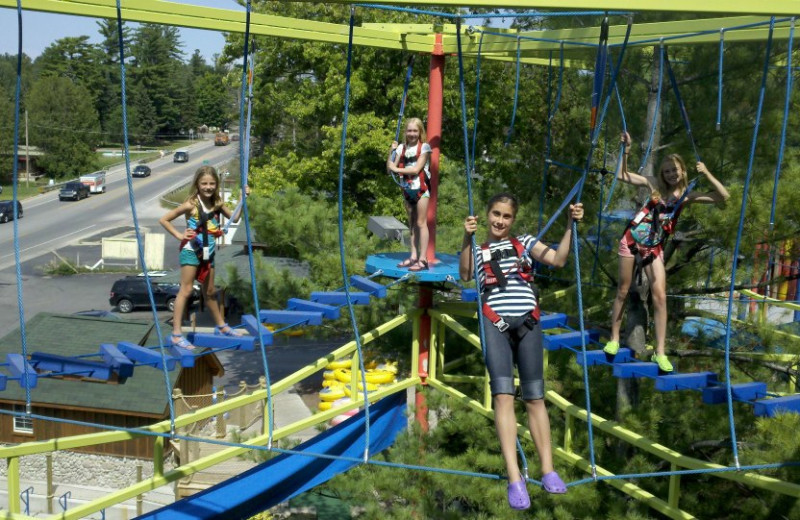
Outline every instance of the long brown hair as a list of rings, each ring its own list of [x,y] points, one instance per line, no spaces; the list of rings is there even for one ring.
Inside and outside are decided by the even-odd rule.
[[[191,201],[195,203],[199,202],[199,183],[201,178],[207,175],[213,176],[217,187],[212,197],[212,205],[214,209],[220,206],[222,203],[220,192],[220,177],[216,169],[210,166],[201,166],[195,173],[190,192],[186,200],[187,202]]]

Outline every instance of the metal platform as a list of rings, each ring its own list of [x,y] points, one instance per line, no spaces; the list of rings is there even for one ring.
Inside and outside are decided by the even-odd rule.
[[[410,273],[416,282],[444,282],[452,279],[459,280],[459,256],[441,253],[436,255],[438,262],[427,270]],[[372,274],[380,270],[383,276],[396,279],[401,278],[409,274],[409,269],[397,267],[397,264],[408,258],[408,252],[397,252],[393,253],[380,253],[367,257],[365,272]]]

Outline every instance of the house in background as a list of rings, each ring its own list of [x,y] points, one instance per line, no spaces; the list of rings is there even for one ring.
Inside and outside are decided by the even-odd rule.
[[[142,427],[170,418],[164,371],[148,366],[136,365],[132,376],[123,383],[42,377],[31,391],[32,412],[36,415],[127,428]],[[78,356],[99,353],[101,343],[128,342],[146,346],[159,344],[153,322],[42,313],[37,315],[26,324],[27,353],[41,352],[63,356]],[[15,416],[0,413],[0,443],[22,443],[106,431],[102,428]],[[214,353],[197,357],[194,368],[184,368],[177,364],[175,370],[168,372],[171,388],[180,388],[185,395],[211,394],[214,377],[223,375],[224,369]],[[81,451],[100,454],[151,459],[154,451],[154,437],[147,436],[128,441],[85,447]],[[8,381],[6,389],[0,392],[0,410],[24,412],[26,401],[25,391],[17,381]],[[5,360],[8,353],[21,353],[20,331],[18,329],[0,339],[0,360]],[[171,326],[162,324],[160,329],[168,333]]]

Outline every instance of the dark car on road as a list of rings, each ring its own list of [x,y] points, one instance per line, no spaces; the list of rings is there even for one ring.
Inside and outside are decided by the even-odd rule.
[[[129,313],[137,307],[149,307],[150,303],[147,289],[146,280],[142,277],[130,276],[114,282],[110,293],[109,304],[117,307],[121,313]],[[174,304],[180,288],[179,284],[151,282],[154,299],[157,307],[166,307],[169,311],[174,311]],[[195,297],[194,292],[190,298],[190,305]]]
[[[4,201],[0,201],[0,223],[5,223],[14,218],[14,208],[12,200],[6,200]],[[23,211],[21,203],[17,200],[17,210],[18,218],[23,218]]]
[[[189,154],[187,150],[179,150],[174,153],[173,158],[173,162],[188,162],[189,160]]]
[[[90,192],[90,187],[77,181],[70,181],[63,185],[59,193],[59,200],[63,201],[66,200],[80,200],[88,197]]]
[[[132,177],[147,177],[151,175],[151,168],[146,165],[137,165],[131,173]]]

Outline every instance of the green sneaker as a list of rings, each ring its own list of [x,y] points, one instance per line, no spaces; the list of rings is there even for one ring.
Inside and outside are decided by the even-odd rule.
[[[609,341],[604,345],[603,351],[607,354],[613,356],[617,354],[619,350],[620,346],[618,341]]]
[[[662,355],[654,354],[651,359],[651,361],[657,363],[660,371],[665,372],[670,372],[674,371],[673,366],[666,355]]]

